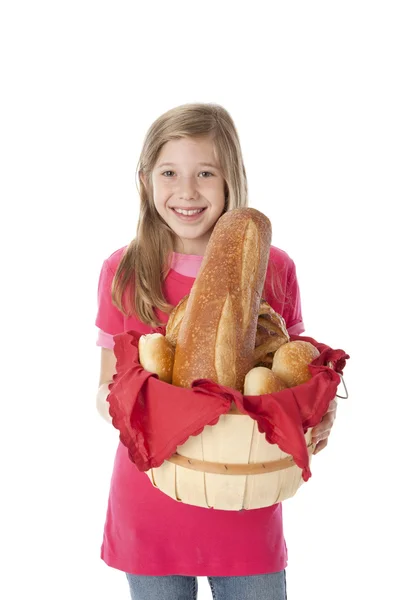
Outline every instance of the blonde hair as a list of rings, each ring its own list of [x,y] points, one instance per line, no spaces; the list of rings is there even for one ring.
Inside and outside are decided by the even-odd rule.
[[[151,175],[162,148],[168,141],[188,137],[210,136],[214,146],[214,152],[225,181],[225,211],[233,209],[248,206],[246,174],[238,134],[232,118],[226,109],[216,104],[207,104],[195,103],[178,106],[161,115],[151,126],[146,135],[137,168],[137,174],[144,176],[147,186],[139,179],[140,210],[136,236],[126,249],[117,269],[112,286],[112,300],[116,307],[126,316],[134,314],[144,323],[156,327],[161,324],[155,316],[155,308],[168,314],[173,308],[166,300],[163,294],[162,286],[169,270],[168,261],[174,247],[175,234],[160,216],[154,205]],[[127,293],[127,306],[122,300]]]
[[[169,270],[168,261],[174,247],[175,234],[158,213],[154,205],[151,175],[162,148],[168,141],[188,137],[210,136],[213,143],[215,156],[219,163],[225,183],[225,212],[234,208],[244,207],[248,206],[248,192],[247,179],[238,134],[232,118],[226,109],[215,103],[192,103],[176,107],[161,115],[151,126],[146,135],[137,167],[139,178],[140,211],[136,236],[125,250],[116,272],[112,286],[112,299],[115,306],[126,316],[135,315],[140,321],[153,327],[157,327],[161,324],[155,315],[155,308],[168,314],[173,308],[166,300],[163,294],[162,286]],[[127,294],[128,305],[124,306],[123,297]],[[140,175],[144,176],[147,186],[142,182]]]

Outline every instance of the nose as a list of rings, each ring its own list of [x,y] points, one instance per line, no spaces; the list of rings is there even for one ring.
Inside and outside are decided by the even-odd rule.
[[[178,194],[179,199],[185,200],[196,199],[198,198],[198,192],[195,177],[188,176],[186,177],[181,177],[178,183],[177,196]]]

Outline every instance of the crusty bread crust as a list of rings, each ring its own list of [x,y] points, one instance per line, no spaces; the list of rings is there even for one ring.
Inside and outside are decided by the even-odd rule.
[[[177,342],[177,339],[180,327],[186,308],[189,295],[185,295],[180,301],[174,308],[170,313],[166,327],[166,337],[171,344],[175,347]]]
[[[257,327],[254,357],[256,364],[265,360],[267,354],[273,353],[282,345],[288,342],[290,338],[286,328],[285,322],[282,316],[275,312],[269,304],[263,299],[260,305]]]
[[[275,352],[272,365],[272,370],[276,376],[280,379],[289,387],[300,385],[308,381],[312,376],[307,366],[320,355],[318,349],[309,342],[301,340],[296,340],[284,344]]]
[[[268,262],[271,240],[271,223],[267,217],[255,209],[246,208],[229,211],[220,218],[210,238],[200,270],[191,290],[180,326],[176,344],[172,384],[189,388],[193,380],[200,378],[208,378],[218,383],[243,391],[244,377],[254,364],[254,352],[259,306]]]

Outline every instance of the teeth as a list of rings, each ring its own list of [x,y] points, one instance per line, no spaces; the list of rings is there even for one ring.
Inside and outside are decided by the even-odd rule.
[[[203,209],[202,208],[198,209],[190,210],[186,210],[177,208],[173,209],[180,214],[182,214],[188,216],[200,213]]]

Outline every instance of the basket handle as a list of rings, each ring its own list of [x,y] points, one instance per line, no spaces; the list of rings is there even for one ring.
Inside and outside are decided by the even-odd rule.
[[[339,373],[337,374],[340,376],[342,385],[343,385],[346,395],[347,396],[342,396],[338,394],[336,394],[336,397],[343,399],[348,399],[349,395],[348,396],[348,392],[343,376]],[[329,368],[333,369],[333,364],[332,362],[328,362],[327,365]]]

